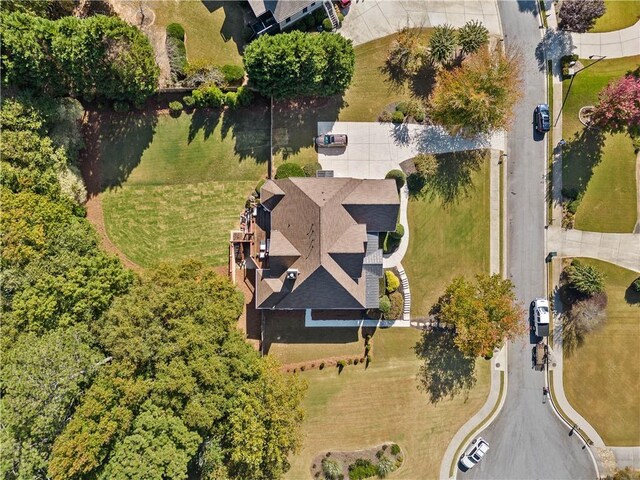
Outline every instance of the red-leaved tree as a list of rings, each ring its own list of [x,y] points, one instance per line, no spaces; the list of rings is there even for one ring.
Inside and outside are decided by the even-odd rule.
[[[599,94],[599,102],[595,109],[592,116],[592,120],[594,124],[606,130],[613,132],[619,132],[627,130],[631,136],[640,134],[640,78],[631,74],[623,77],[607,85]]]

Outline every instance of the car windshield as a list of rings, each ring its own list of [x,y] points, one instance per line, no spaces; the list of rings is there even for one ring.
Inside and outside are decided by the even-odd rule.
[[[324,140],[324,144],[329,144],[333,142],[333,136],[329,135],[325,135]]]
[[[543,313],[548,313],[548,307],[544,306],[540,306],[542,307],[539,307],[540,312]]]

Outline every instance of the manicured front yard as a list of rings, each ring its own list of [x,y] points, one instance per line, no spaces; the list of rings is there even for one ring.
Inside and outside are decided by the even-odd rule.
[[[331,369],[306,371],[299,374],[310,383],[304,403],[306,417],[303,426],[304,439],[301,451],[296,456],[290,456],[291,469],[285,476],[289,479],[309,478],[311,463],[316,456],[330,450],[357,450],[390,441],[398,443],[403,449],[405,465],[391,477],[407,479],[436,478],[445,449],[458,428],[483,405],[488,394],[489,380],[489,363],[479,359],[476,369],[477,383],[468,393],[440,401],[437,406],[430,403],[428,394],[419,390],[417,377],[421,363],[412,349],[420,337],[420,332],[414,329],[398,329],[378,330],[374,335],[373,361],[366,370],[363,365],[347,366],[340,375],[335,367]]]
[[[596,21],[595,26],[589,31],[595,33],[606,32],[623,29],[635,24],[640,18],[640,3],[636,0],[605,0],[606,11],[604,15]]]
[[[596,104],[600,90],[613,80],[636,68],[640,61],[640,56],[617,59],[605,59],[590,67],[577,75],[569,92],[563,112],[563,136],[567,142],[563,152],[563,187],[575,190],[583,195],[575,217],[575,228],[584,230],[608,232],[632,232],[636,221],[635,156],[631,139],[627,134],[601,134],[594,130],[586,130],[577,117],[581,107]],[[565,79],[563,96],[566,95],[571,81]],[[584,60],[580,60],[586,67],[592,60]]]
[[[402,262],[408,277],[412,294],[411,315],[417,318],[426,318],[431,307],[444,292],[444,288],[455,276],[472,276],[478,273],[487,273],[489,268],[489,164],[486,159],[477,171],[471,171],[466,192],[459,192],[451,203],[444,203],[443,195],[447,196],[451,194],[447,189],[440,194],[426,195],[421,198],[409,200],[408,219],[410,231],[410,240],[408,250]],[[443,176],[451,180],[464,176],[456,172],[456,162],[449,162],[452,171],[443,172]],[[456,184],[453,180],[451,187]]]
[[[584,343],[576,348],[574,352],[564,360],[564,386],[567,397],[572,406],[596,429],[607,445],[620,446],[635,446],[640,444],[640,405],[637,400],[640,396],[640,321],[640,295],[630,290],[630,284],[639,274],[608,263],[589,259],[580,259],[585,263],[593,265],[606,274],[606,291],[608,296],[607,319],[602,329],[586,335]]]
[[[246,9],[241,2],[225,1],[194,1],[154,0],[145,2],[156,14],[155,25],[164,27],[171,23],[180,23],[185,30],[187,53],[189,60],[206,60],[218,65],[229,64],[242,64],[241,51],[248,37],[243,16]]]
[[[269,145],[268,110],[265,104],[228,113],[222,116],[212,111],[181,115],[178,119],[161,113],[154,122],[149,119],[141,123],[137,113],[103,127],[98,152],[102,167],[102,199],[105,223],[109,237],[130,259],[146,268],[162,261],[173,261],[189,258],[198,258],[212,265],[221,265],[227,262],[229,230],[237,226],[239,214],[247,197],[261,177],[266,176]]]
[[[336,96],[314,102],[277,102],[274,106],[274,159],[277,163],[284,160],[293,161],[303,164],[317,161],[317,153],[313,147],[313,140],[317,133],[317,121],[353,121],[372,122],[377,120],[378,116],[387,105],[412,99],[412,90],[424,95],[428,90],[433,78],[426,73],[415,84],[398,86],[390,83],[388,76],[383,71],[387,52],[396,35],[391,35],[355,47],[356,61],[354,77],[351,85],[343,97]],[[432,29],[424,29],[424,36],[428,37]]]

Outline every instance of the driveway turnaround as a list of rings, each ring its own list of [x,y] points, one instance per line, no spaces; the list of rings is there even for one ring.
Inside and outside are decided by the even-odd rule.
[[[319,150],[318,159],[324,170],[334,170],[334,176],[360,178],[383,178],[390,170],[398,168],[400,163],[414,157],[419,153],[438,153],[485,148],[504,150],[504,133],[497,133],[488,138],[467,139],[449,135],[440,127],[411,124],[395,125],[391,123],[365,122],[318,122],[318,136],[328,132],[337,133],[344,133],[348,135],[348,146],[344,148],[323,148]]]
[[[479,20],[487,27],[490,33],[501,34],[500,24],[495,0],[353,0],[351,5],[346,12],[345,18],[340,33],[346,37],[352,39],[355,45],[360,44],[395,33],[406,26],[414,28],[429,27],[445,24],[449,24],[455,27],[460,27],[470,20]]]

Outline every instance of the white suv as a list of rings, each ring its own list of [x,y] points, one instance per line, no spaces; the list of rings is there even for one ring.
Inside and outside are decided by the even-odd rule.
[[[473,468],[485,455],[489,449],[489,445],[483,438],[479,437],[473,440],[468,450],[463,455],[460,459],[460,463],[465,467],[469,469]]]

